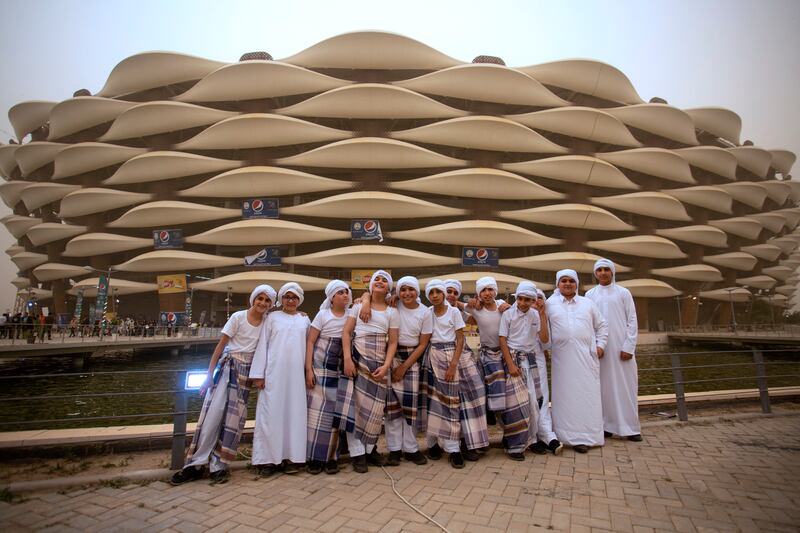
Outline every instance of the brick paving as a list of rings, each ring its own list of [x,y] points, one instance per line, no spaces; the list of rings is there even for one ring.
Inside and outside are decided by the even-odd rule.
[[[653,531],[798,531],[800,520],[800,415],[648,427],[642,444],[613,438],[605,447],[581,456],[568,449],[561,457],[527,455],[524,463],[509,462],[498,449],[462,470],[453,470],[444,459],[419,468],[409,463],[387,469],[395,479],[398,491],[452,532],[569,530],[638,532]],[[336,476],[302,474],[259,480],[245,471],[235,471],[230,483],[214,487],[203,481],[173,488],[162,482],[116,488],[104,486],[59,493],[28,494],[22,502],[0,504],[0,528],[4,531],[211,531],[434,532],[440,530],[408,507],[392,491],[390,481],[379,467],[362,476],[346,469]]]

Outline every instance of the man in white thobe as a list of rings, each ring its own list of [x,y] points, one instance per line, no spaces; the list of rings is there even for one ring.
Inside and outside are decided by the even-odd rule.
[[[599,259],[594,266],[594,274],[600,284],[586,293],[586,297],[594,302],[608,323],[608,340],[604,355],[600,360],[600,374],[605,437],[609,437],[614,434],[637,442],[641,440],[638,412],[638,370],[634,355],[637,341],[638,327],[637,317],[633,298],[629,290],[617,284],[615,278],[615,264],[607,259]]]
[[[577,295],[579,281],[577,273],[570,268],[558,272],[556,276],[557,289],[545,304],[550,321],[552,360],[552,411],[553,429],[561,442],[572,446],[576,452],[586,453],[590,447],[604,445],[603,421],[599,361],[606,344],[608,333],[607,323],[592,300]]]

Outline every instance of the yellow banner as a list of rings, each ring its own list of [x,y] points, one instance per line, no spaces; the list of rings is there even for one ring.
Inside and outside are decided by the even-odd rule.
[[[162,294],[186,292],[187,288],[186,278],[186,274],[171,274],[169,275],[161,275],[157,276],[158,293]]]
[[[372,276],[376,269],[369,270],[351,270],[351,289],[368,289],[369,282]],[[391,276],[391,270],[386,270],[387,274],[388,272]]]

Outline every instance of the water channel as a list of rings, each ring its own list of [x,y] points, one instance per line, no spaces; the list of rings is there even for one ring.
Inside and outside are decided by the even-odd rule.
[[[210,355],[210,348],[193,349],[175,356],[167,349],[154,352],[129,352],[115,353],[89,359],[80,374],[74,369],[70,358],[36,358],[0,361],[0,432],[35,429],[171,423],[176,390],[181,387],[182,372],[191,369],[206,369]],[[752,353],[748,351],[693,354],[687,352],[708,352],[710,348],[698,348],[659,346],[642,346],[637,355],[640,379],[640,395],[663,394],[673,392],[669,352],[681,351],[688,354],[682,356],[682,365],[692,367],[684,370],[684,382],[704,380],[686,385],[687,392],[723,389],[743,389],[756,387]],[[797,352],[769,350],[764,352],[770,387],[800,385],[800,359]],[[195,421],[201,405],[200,396],[193,392],[189,404],[189,421]],[[93,397],[92,394],[132,392],[149,394]],[[250,401],[250,417],[254,416],[256,394],[252,393]],[[106,416],[119,418],[111,419],[78,420]],[[707,366],[721,364],[728,365],[714,369]],[[68,396],[64,398],[35,398],[42,397]]]

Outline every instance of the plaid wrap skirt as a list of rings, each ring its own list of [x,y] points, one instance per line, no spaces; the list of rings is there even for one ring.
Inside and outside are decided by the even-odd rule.
[[[307,392],[307,459],[315,461],[329,461],[337,458],[338,435],[338,426],[334,422],[342,417],[337,412],[339,383],[342,379],[342,343],[341,338],[328,337],[319,337],[315,346],[313,354],[313,370],[315,378],[315,387]]]
[[[390,385],[388,390],[385,414],[387,420],[393,420],[402,417],[411,428],[416,428],[417,415],[419,407],[420,379],[420,364],[417,360],[405,373],[402,380],[397,382],[391,382],[391,374],[387,375]],[[392,363],[392,370],[403,364],[417,347],[409,347],[399,346]]]
[[[381,432],[388,389],[386,379],[378,380],[371,374],[385,363],[388,338],[387,334],[369,334],[354,338],[352,351],[354,362],[358,372],[354,382],[353,395],[355,406],[355,413],[354,417],[355,425],[353,436],[366,445],[375,445]]]
[[[506,408],[505,401],[505,387],[506,373],[504,367],[502,351],[499,347],[493,348],[481,346],[480,351],[480,359],[486,388],[487,404],[487,409],[495,412],[502,411]]]

